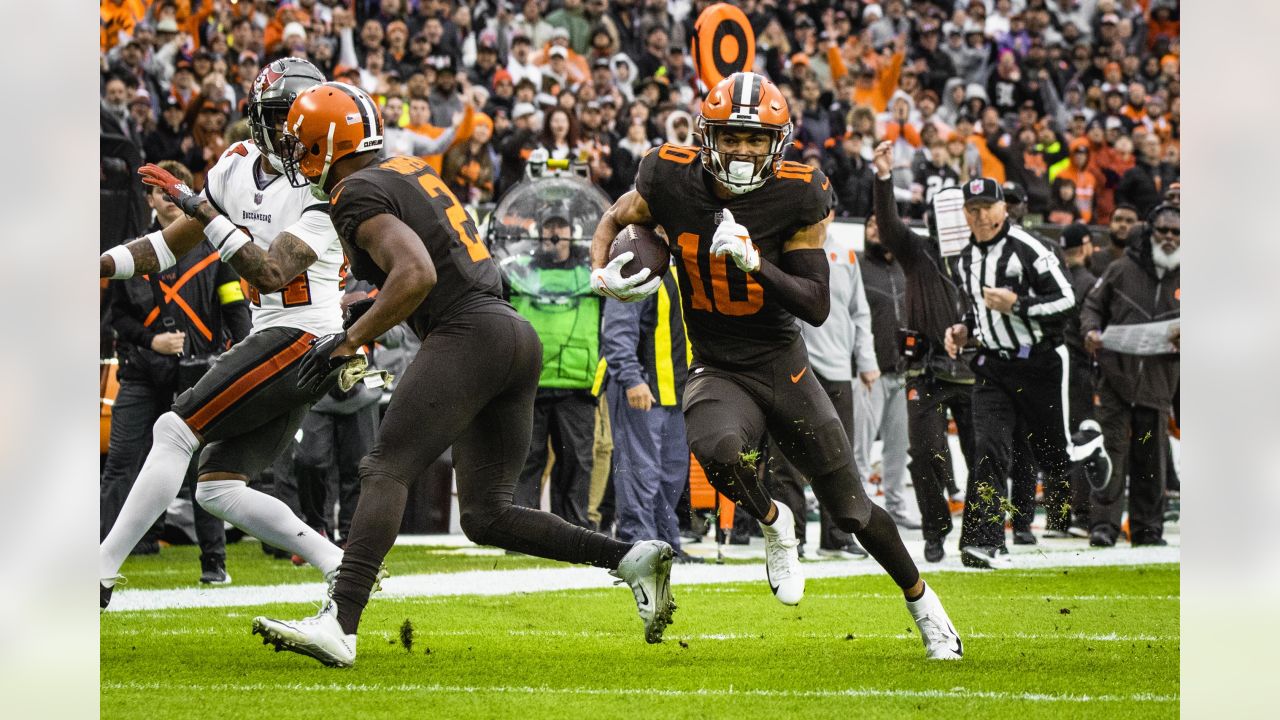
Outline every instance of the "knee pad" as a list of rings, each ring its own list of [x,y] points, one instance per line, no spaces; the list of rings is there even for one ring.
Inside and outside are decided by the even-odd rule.
[[[490,530],[505,510],[501,511],[496,511],[490,508],[462,510],[460,517],[460,526],[465,536],[474,543],[481,545],[491,545],[495,543],[489,541]]]
[[[153,425],[153,443],[158,446],[169,446],[183,451],[189,455],[193,455],[201,444],[200,440],[186,423],[175,413],[170,411],[161,415]]]
[[[392,471],[383,458],[371,453],[360,460],[358,472],[362,487],[376,478],[385,478],[399,483],[407,487],[411,485],[411,479],[403,477],[400,473]]]
[[[746,439],[739,434],[729,430],[718,429],[703,436],[690,438],[690,450],[702,465],[717,464],[727,466],[739,464],[744,462],[743,455],[751,450],[747,445]]]
[[[237,502],[241,492],[247,490],[247,484],[240,480],[210,480],[198,482],[196,486],[195,497],[200,506],[219,519],[226,520]]]
[[[848,437],[844,427],[838,419],[832,419],[810,432],[802,432],[785,442],[779,438],[779,445],[787,455],[788,459],[807,476],[814,477],[831,473],[851,464],[852,458]]]

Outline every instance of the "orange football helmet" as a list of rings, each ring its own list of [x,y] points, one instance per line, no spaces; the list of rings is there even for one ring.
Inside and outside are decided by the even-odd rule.
[[[339,82],[327,82],[312,87],[299,94],[290,107],[282,140],[282,157],[286,176],[295,187],[304,187],[308,182],[325,192],[328,176],[333,163],[347,156],[381,149],[383,145],[383,122],[377,105],[364,90]]]
[[[773,174],[791,135],[793,127],[786,99],[771,81],[754,72],[737,72],[725,78],[713,87],[703,102],[696,130],[701,137],[704,167],[732,193],[741,194],[758,188]],[[774,135],[769,150],[766,154],[724,154],[719,147],[719,136],[727,130],[763,130]]]

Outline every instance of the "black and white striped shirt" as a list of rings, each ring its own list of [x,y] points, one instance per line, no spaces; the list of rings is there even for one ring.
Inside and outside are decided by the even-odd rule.
[[[959,257],[958,276],[968,307],[964,322],[984,348],[1015,352],[1046,343],[1055,344],[1062,342],[1062,322],[1075,306],[1074,293],[1055,254],[1038,240],[1020,228],[1007,222],[1000,233],[990,242],[979,244],[973,238]],[[1019,300],[1016,313],[1006,314],[986,308],[982,288],[1005,288],[1014,292]]]

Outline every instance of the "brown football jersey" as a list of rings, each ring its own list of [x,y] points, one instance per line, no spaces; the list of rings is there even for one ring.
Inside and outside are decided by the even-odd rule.
[[[755,278],[740,270],[728,256],[712,256],[709,249],[723,209],[728,208],[736,221],[746,227],[763,260],[779,265],[784,244],[799,230],[824,220],[834,204],[830,183],[821,171],[799,163],[782,162],[773,176],[757,189],[722,201],[712,191],[714,179],[705,171],[697,148],[664,145],[643,157],[638,170],[635,188],[645,200],[656,222],[663,227],[671,243],[690,340],[698,361],[721,367],[745,367],[755,365],[790,345],[799,333],[795,319]]]
[[[335,187],[330,198],[332,219],[347,255],[351,272],[357,278],[381,286],[387,274],[356,241],[356,231],[363,221],[380,214],[390,214],[400,219],[416,233],[431,256],[437,275],[436,284],[409,320],[420,337],[454,312],[478,302],[503,301],[500,272],[465,209],[436,173],[419,157],[395,157],[353,173]]]

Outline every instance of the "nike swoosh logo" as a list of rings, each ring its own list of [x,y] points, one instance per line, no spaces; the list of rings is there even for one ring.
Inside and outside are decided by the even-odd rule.
[[[766,564],[766,573],[767,581],[771,589],[772,593],[776,596],[779,586],[773,583],[769,569]]]
[[[799,382],[799,381],[804,375],[807,371],[807,366],[798,373],[790,375],[791,382],[794,384]]]
[[[637,586],[637,590],[638,590],[642,598],[641,605],[646,606],[651,604],[646,591],[644,590],[643,586]]]
[[[963,655],[963,649],[962,642],[955,630],[953,626],[951,626],[950,629],[952,631],[955,642],[955,646],[952,650],[959,655]]]

